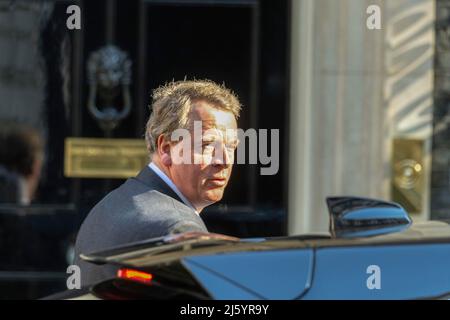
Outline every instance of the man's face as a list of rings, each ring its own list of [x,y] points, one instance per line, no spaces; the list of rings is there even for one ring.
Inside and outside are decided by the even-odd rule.
[[[170,175],[174,183],[184,196],[199,210],[222,199],[225,187],[228,183],[231,174],[235,150],[237,146],[237,123],[234,115],[230,112],[221,110],[216,108],[212,105],[202,101],[198,101],[194,106],[190,118],[192,125],[189,131],[191,139],[172,145],[171,150],[172,164],[169,168]],[[177,156],[179,160],[180,155],[184,155],[183,159],[188,159],[191,161],[173,161]],[[186,143],[190,143],[190,148],[186,148]],[[194,129],[194,123],[196,123],[196,129]],[[186,156],[186,150],[190,155]]]

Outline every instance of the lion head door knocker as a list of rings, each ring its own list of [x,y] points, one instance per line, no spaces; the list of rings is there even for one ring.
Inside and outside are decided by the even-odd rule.
[[[127,117],[131,109],[131,101],[129,88],[131,83],[131,62],[128,57],[127,53],[112,45],[107,45],[92,53],[89,57],[87,65],[89,89],[88,104],[88,108],[91,114],[97,121],[100,127],[104,130],[107,137],[111,136],[112,131],[116,128],[123,119]]]

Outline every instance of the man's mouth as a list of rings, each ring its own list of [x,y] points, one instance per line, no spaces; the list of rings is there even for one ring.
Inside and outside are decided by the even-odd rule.
[[[208,180],[211,184],[218,187],[225,186],[227,182],[227,179],[222,177],[214,177]]]

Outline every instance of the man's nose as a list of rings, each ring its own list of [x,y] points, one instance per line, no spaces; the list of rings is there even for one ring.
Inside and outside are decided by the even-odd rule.
[[[215,148],[213,160],[212,164],[218,166],[230,166],[232,163],[232,155],[229,154],[227,148],[225,148],[223,143],[222,143],[216,148]]]

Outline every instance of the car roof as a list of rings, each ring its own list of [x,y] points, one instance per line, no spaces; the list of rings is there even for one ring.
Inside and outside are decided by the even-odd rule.
[[[409,227],[399,232],[388,233],[370,237],[348,238],[336,238],[319,241],[317,240],[311,240],[307,242],[314,247],[331,246],[346,246],[369,245],[379,245],[417,243],[425,243],[450,242],[450,226],[448,221],[426,221],[422,222],[415,222]]]
[[[288,249],[314,248],[318,249],[326,247],[370,246],[412,244],[441,243],[450,243],[450,224],[445,221],[428,221],[426,222],[416,222],[403,231],[370,237],[350,238],[333,238],[325,234],[316,234],[260,239],[246,239],[238,240],[234,238],[219,240],[204,240],[192,238],[178,243],[166,244],[161,244],[161,239],[141,242],[97,253],[82,255],[83,260],[98,264],[112,264],[139,267],[144,267],[172,262],[190,256],[239,252],[275,250]]]

